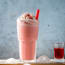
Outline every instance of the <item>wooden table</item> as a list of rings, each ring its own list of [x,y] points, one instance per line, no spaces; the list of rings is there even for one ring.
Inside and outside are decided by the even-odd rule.
[[[65,65],[64,63],[51,63],[47,64],[37,63],[26,63],[22,64],[0,64],[1,65]]]

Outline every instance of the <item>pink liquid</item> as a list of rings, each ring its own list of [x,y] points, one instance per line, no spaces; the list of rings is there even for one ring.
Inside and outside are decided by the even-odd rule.
[[[54,56],[56,59],[60,59],[64,58],[64,48],[54,48]]]
[[[36,50],[35,46],[36,47],[35,41],[22,41],[20,45],[21,45],[20,52],[20,59],[23,60],[21,59],[26,60],[34,60],[35,58],[35,52],[36,54],[35,50],[36,52],[35,48]]]
[[[36,55],[35,56],[36,52],[36,41],[38,37],[38,23],[37,25],[35,24],[27,24],[23,22],[17,22],[18,36],[19,41],[20,45],[20,59],[23,60],[34,60]],[[24,20],[23,19],[23,21],[24,21]]]

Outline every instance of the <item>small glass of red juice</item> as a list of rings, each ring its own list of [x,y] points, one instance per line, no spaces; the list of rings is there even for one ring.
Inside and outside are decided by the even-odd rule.
[[[63,60],[64,58],[64,43],[62,42],[57,42],[59,43],[55,43],[54,46],[54,59],[57,60]]]

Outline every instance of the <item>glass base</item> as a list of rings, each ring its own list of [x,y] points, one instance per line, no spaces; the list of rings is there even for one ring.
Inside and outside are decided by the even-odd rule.
[[[37,61],[35,60],[20,60],[21,62],[26,63],[33,63]]]
[[[64,61],[64,59],[54,59],[54,63],[55,62],[63,63]]]

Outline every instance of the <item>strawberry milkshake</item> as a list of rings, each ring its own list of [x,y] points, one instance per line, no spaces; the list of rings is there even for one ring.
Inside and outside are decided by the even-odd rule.
[[[17,30],[19,43],[19,49],[20,55],[20,59],[24,61],[32,61],[36,59],[36,42],[38,38],[38,30],[39,24],[38,20],[36,20],[35,16],[31,15],[33,14],[27,13],[25,13],[21,15],[17,20]]]

